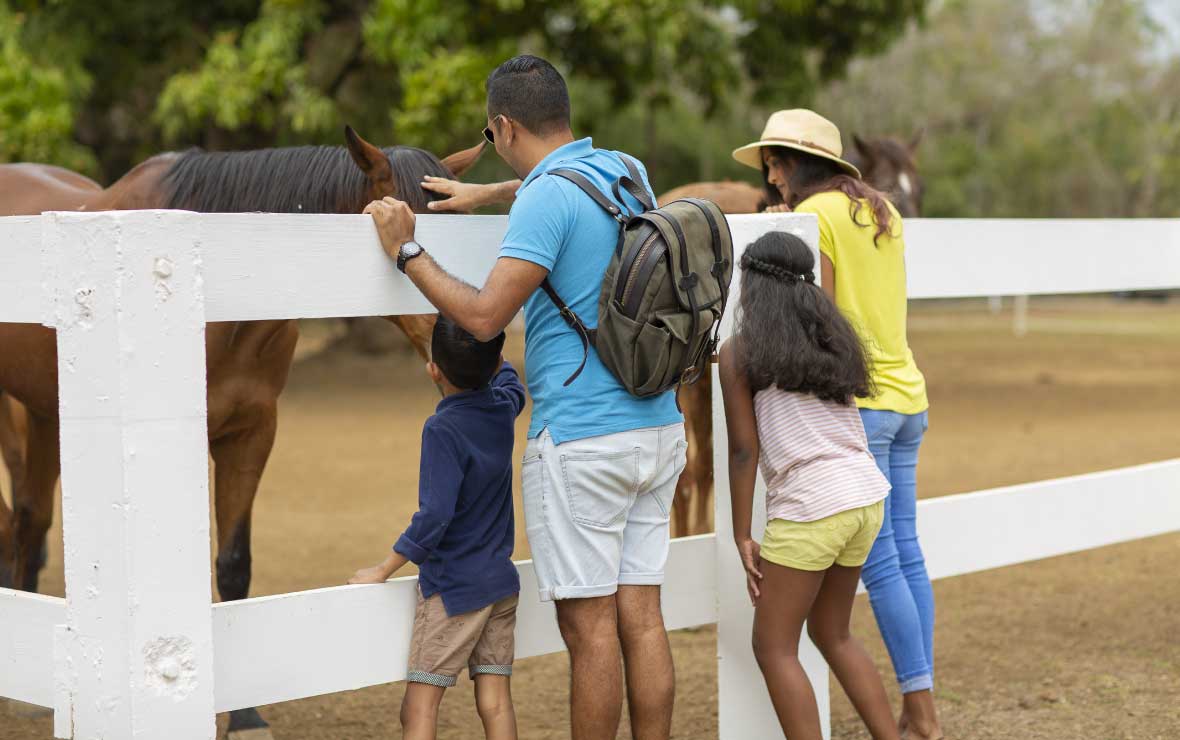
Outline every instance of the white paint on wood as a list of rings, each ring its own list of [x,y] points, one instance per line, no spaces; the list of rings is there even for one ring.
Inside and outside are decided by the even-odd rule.
[[[905,220],[909,298],[952,298],[1168,289],[1180,286],[1180,219],[916,219]]]
[[[918,516],[919,533],[932,578],[943,578],[1096,548],[1126,541],[1180,531],[1180,459],[920,501]]]
[[[45,707],[53,707],[53,628],[65,620],[65,599],[0,588],[0,696]]]
[[[189,213],[141,211],[93,214],[59,213],[45,215],[45,237],[56,260],[55,324],[58,329],[67,623],[74,636],[67,661],[74,737],[81,739],[142,737],[211,740],[214,736],[212,647],[203,300],[198,216]]]
[[[40,323],[43,316],[42,270],[41,251],[41,220],[39,216],[0,217],[0,321],[18,323]]]
[[[417,578],[408,577],[373,586],[342,586],[218,604],[213,607],[216,668],[216,708],[219,712],[399,681],[405,678],[416,598]],[[708,535],[678,540],[672,544],[662,601],[669,630],[716,623],[713,537]],[[555,622],[553,603],[540,603],[531,560],[518,563],[522,586],[516,633],[516,657],[520,659],[565,650]]]
[[[370,216],[362,215],[221,214],[204,222],[208,316],[211,321],[255,319],[332,317],[426,313],[435,311],[383,252]],[[498,216],[419,215],[416,238],[445,269],[472,284],[481,286],[497,259],[499,245],[507,227],[507,217]]]
[[[1180,285],[1180,219],[906,219],[909,294],[912,299],[1169,289]],[[207,214],[200,216],[205,235],[208,318],[214,321],[430,312],[430,307],[383,254],[370,218],[360,215],[262,214]],[[505,216],[465,216],[426,214],[418,217],[418,239],[444,266],[474,284],[480,284],[493,265],[508,221]],[[0,320],[40,322],[44,313],[35,290],[41,279],[38,217],[4,217],[0,225]],[[740,232],[743,223],[774,223],[785,214],[729,216],[731,227]],[[1119,244],[1119,259],[1109,259],[1108,244]]]

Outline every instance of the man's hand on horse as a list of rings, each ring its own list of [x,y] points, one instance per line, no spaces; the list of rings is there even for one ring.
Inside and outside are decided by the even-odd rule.
[[[469,213],[480,207],[504,203],[511,203],[520,184],[519,180],[488,184],[465,183],[450,179],[425,175],[421,187],[426,191],[447,197],[441,200],[427,202],[427,208],[433,211],[446,211]]]
[[[391,259],[396,259],[403,244],[414,239],[416,219],[414,213],[406,203],[387,195],[381,200],[372,202],[364,208],[363,213],[372,215],[380,239],[384,250]]]

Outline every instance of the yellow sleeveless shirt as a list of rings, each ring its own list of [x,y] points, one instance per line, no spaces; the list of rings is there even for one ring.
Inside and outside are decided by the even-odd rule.
[[[812,196],[798,205],[794,212],[816,214],[819,224],[819,249],[834,264],[836,305],[862,336],[872,362],[877,396],[856,400],[860,408],[892,411],[904,414],[917,414],[928,409],[925,381],[915,362],[907,340],[907,297],[903,224],[899,213],[890,205],[893,218],[892,233],[883,235],[874,243],[876,227],[870,205],[866,201],[857,216],[863,227],[852,220],[852,200],[842,192],[832,191]]]

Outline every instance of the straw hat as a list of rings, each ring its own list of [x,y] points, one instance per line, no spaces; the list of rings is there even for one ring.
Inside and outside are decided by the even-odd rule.
[[[840,132],[832,122],[810,110],[804,109],[793,109],[775,112],[770,117],[762,133],[760,140],[734,150],[733,157],[738,161],[750,167],[761,170],[763,163],[760,149],[765,146],[779,146],[801,151],[833,161],[855,177],[860,178],[861,174],[857,168],[842,158],[842,144]]]

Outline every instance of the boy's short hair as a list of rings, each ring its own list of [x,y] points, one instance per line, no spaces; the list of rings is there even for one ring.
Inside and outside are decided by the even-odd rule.
[[[432,334],[432,360],[450,383],[460,390],[478,390],[488,385],[500,368],[502,351],[505,341],[504,332],[489,342],[481,342],[453,321],[440,314]]]
[[[504,115],[519,123],[532,133],[542,137],[568,129],[570,125],[570,101],[566,84],[560,73],[547,60],[531,55],[520,55],[504,62],[491,73],[486,81],[488,117]]]

